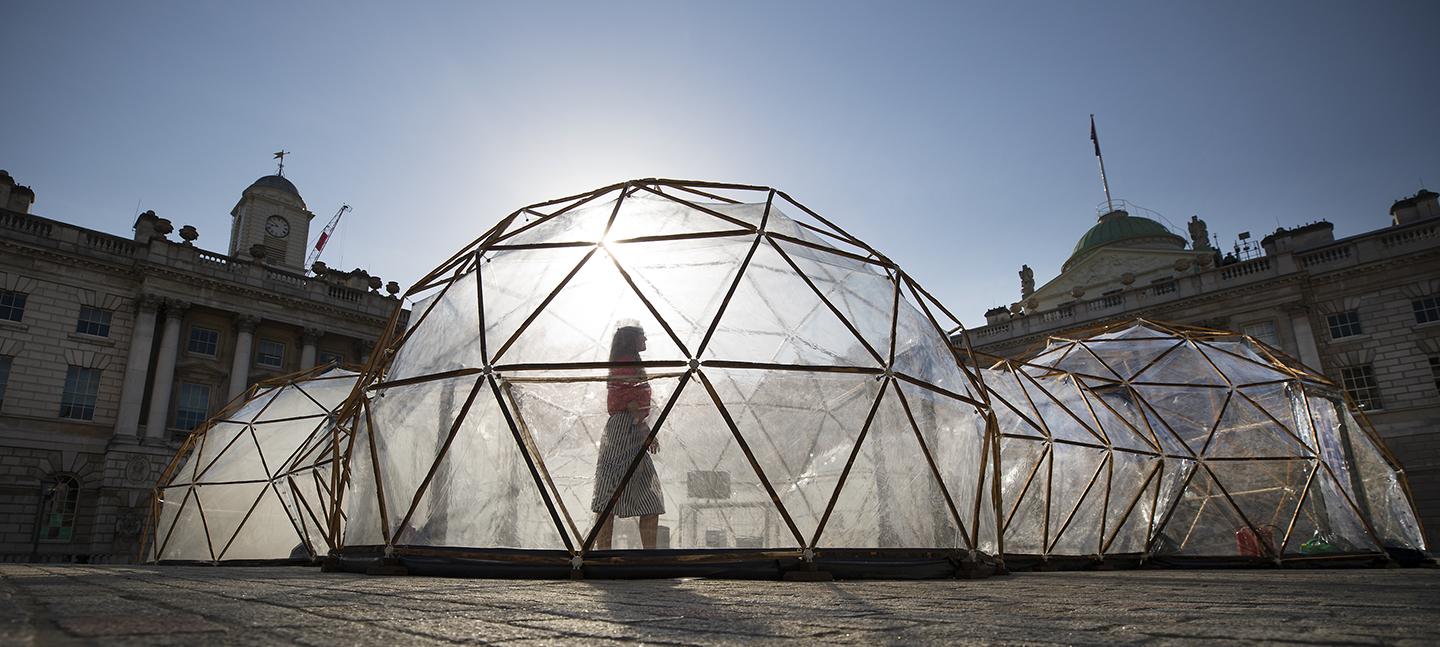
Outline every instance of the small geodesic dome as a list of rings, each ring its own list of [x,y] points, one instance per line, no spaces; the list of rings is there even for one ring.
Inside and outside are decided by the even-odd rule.
[[[342,369],[325,366],[261,382],[249,388],[187,438],[156,486],[144,551],[148,562],[205,562],[308,561],[326,554],[336,545],[332,514],[341,482],[333,466],[348,448],[350,436],[335,414],[350,395],[360,374]]]
[[[1217,563],[1352,561],[1418,554],[1425,545],[1401,471],[1368,424],[1352,415],[1341,392],[1333,383],[1250,337],[1227,332],[1138,321],[1051,341],[1038,355],[1024,362],[1001,362],[983,372],[1002,437],[1001,509],[1007,564],[1062,558]]]
[[[957,323],[890,260],[781,193],[764,187],[644,179],[518,210],[406,292],[413,304],[408,328],[393,326],[362,384],[342,555],[355,564],[381,554],[415,568],[545,569],[603,574],[714,572],[728,568],[808,568],[939,575],[987,571],[996,548],[994,507],[981,494],[995,471],[972,375],[960,366],[942,331]],[[637,329],[644,338],[641,351],[629,340]]]

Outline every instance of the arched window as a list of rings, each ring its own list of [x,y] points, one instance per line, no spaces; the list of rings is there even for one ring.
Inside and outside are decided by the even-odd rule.
[[[61,474],[53,474],[42,481],[41,494],[40,541],[60,543],[71,541],[73,537],[80,487],[78,481],[72,476]]]

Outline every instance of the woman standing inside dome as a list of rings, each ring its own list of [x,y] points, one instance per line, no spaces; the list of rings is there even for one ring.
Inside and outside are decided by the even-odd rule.
[[[652,394],[642,366],[610,366],[607,381],[607,409],[609,417],[599,446],[591,508],[597,514],[601,514],[621,483],[632,461],[639,455],[641,460],[610,514],[603,519],[595,544],[597,551],[611,548],[614,517],[638,517],[642,544],[645,549],[656,548],[659,515],[664,513],[663,493],[651,456],[659,449],[656,441],[644,446],[650,431],[647,421],[650,413]],[[640,353],[646,349],[645,331],[637,324],[622,322],[614,334],[610,354],[610,363],[640,362]]]

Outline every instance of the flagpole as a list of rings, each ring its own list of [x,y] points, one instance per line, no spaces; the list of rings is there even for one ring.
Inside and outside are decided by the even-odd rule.
[[[1110,191],[1103,161],[1103,156],[1098,142],[1098,138],[1093,113],[1090,115],[1091,125],[1091,138],[1094,145],[1094,151],[1099,164],[1100,175],[1107,200],[1107,213],[1114,210]]]

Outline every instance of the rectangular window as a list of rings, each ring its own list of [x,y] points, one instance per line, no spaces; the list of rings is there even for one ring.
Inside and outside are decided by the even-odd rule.
[[[61,402],[59,417],[82,420],[93,420],[100,378],[101,369],[80,367],[71,365],[68,368]]]
[[[1242,328],[1242,332],[1273,347],[1279,348],[1279,341],[1277,329],[1274,321],[1263,321],[1245,325]]]
[[[1373,410],[1383,408],[1380,391],[1371,365],[1341,368],[1342,386],[1350,397],[1361,410]]]
[[[258,366],[274,368],[279,368],[283,367],[285,346],[282,342],[266,339],[262,339],[258,341],[255,363]]]
[[[321,351],[318,356],[318,364],[325,365],[333,363],[338,365],[344,362],[343,358],[340,354],[326,351]]]
[[[1327,320],[1332,340],[1361,334],[1362,330],[1358,310],[1350,310],[1328,315]]]
[[[188,431],[195,429],[209,417],[209,413],[211,389],[208,385],[195,384],[182,382],[179,386],[174,419],[174,428]]]
[[[27,294],[6,290],[0,290],[0,320],[6,320],[18,322],[22,320],[27,298]]]
[[[192,325],[187,345],[187,353],[212,357],[217,356],[219,331]]]
[[[0,407],[3,407],[6,386],[8,382],[8,379],[13,358],[10,356],[0,356]]]
[[[1412,305],[1415,318],[1417,324],[1427,323],[1440,321],[1440,296],[1428,296],[1412,301]]]
[[[82,306],[77,323],[76,332],[82,334],[104,337],[109,336],[112,315],[111,311],[89,306]]]
[[[1440,356],[1431,356],[1428,358],[1432,376],[1434,379],[1437,391],[1440,391]],[[0,380],[0,388],[3,388],[3,380]]]

